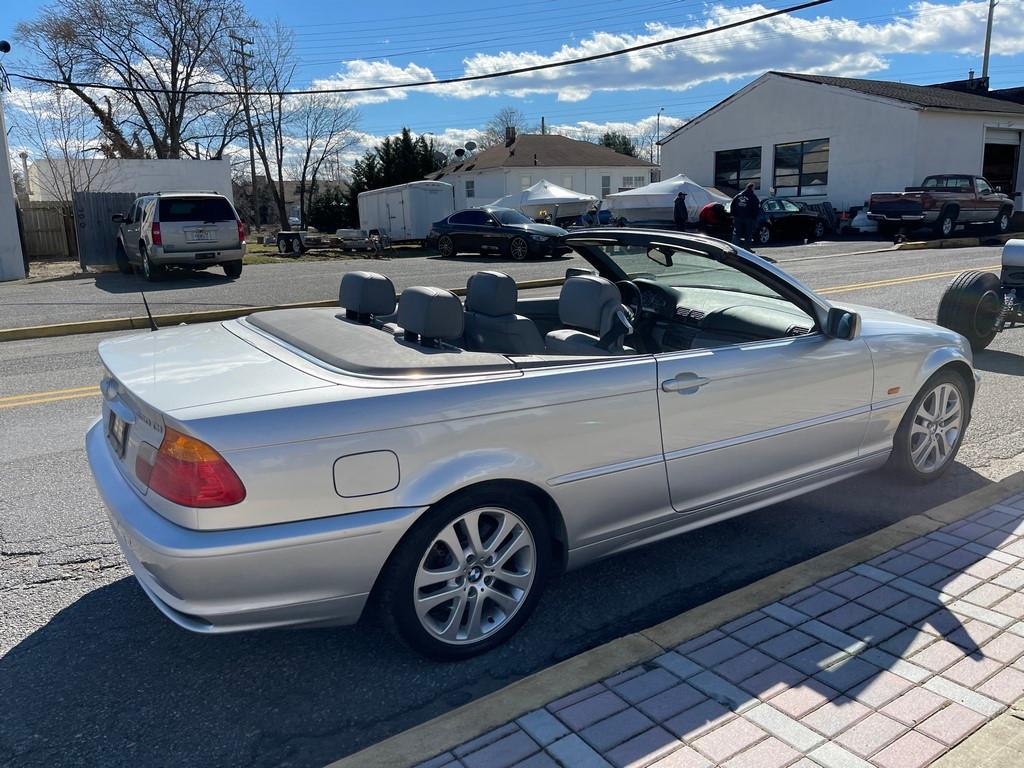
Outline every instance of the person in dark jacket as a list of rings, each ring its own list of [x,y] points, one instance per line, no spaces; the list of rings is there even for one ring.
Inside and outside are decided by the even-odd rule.
[[[753,238],[760,212],[760,200],[754,192],[754,183],[748,183],[743,191],[734,197],[731,204],[731,212],[733,219],[733,244],[737,245],[753,252]]]
[[[686,200],[687,194],[680,191],[674,201],[674,220],[675,228],[681,231],[685,229],[688,223],[688,213],[686,205]]]

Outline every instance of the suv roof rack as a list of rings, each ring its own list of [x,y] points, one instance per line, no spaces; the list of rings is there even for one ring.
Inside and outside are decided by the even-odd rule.
[[[139,196],[157,196],[165,194],[211,194],[218,195],[222,194],[214,190],[159,190],[152,192],[141,193]]]

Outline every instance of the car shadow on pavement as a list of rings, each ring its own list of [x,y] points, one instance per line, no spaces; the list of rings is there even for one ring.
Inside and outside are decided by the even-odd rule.
[[[1020,376],[1024,374],[1024,357],[1001,350],[988,349],[976,353],[974,359],[974,368],[986,372]]]
[[[133,578],[126,576],[69,604],[0,659],[0,761],[22,765],[264,765],[319,766],[466,703],[526,675],[622,635],[643,629],[778,571],[990,483],[963,465],[955,465],[939,484],[909,488],[878,472],[606,560],[600,564],[567,574],[551,584],[530,622],[506,644],[480,657],[455,664],[440,664],[417,657],[372,621],[350,628],[269,631],[231,635],[196,635],[174,626],[151,604]],[[821,691],[867,684],[879,667],[864,667],[855,654],[842,665],[811,678]],[[930,621],[956,632],[958,623],[937,603],[906,622]]]
[[[433,260],[439,260],[449,263],[484,264],[493,265],[535,265],[545,263],[555,263],[572,261],[574,257],[572,254],[565,254],[549,258],[535,259],[529,259],[522,261],[516,261],[506,256],[498,254],[463,254],[446,257],[439,255],[431,255],[426,258]]]
[[[96,275],[95,284],[97,288],[111,294],[126,294],[143,292],[150,293],[196,287],[228,284],[236,281],[227,277],[222,272],[177,270],[170,271],[158,281],[150,281],[140,274],[127,275],[116,272],[103,272]]]

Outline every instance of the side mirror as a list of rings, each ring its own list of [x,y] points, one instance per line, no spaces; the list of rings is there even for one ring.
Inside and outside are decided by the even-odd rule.
[[[1001,193],[1004,191],[1002,186],[1000,185],[998,185],[994,187],[995,191]]]
[[[857,313],[836,307],[832,307],[829,311],[826,322],[826,335],[832,338],[847,340],[853,340],[859,336],[861,328],[861,318]]]
[[[126,220],[125,214],[119,213],[115,214],[111,217],[112,222],[117,223],[124,223]]]

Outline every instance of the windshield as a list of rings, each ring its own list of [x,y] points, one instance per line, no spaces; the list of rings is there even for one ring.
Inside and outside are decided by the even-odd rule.
[[[732,267],[713,260],[706,256],[680,251],[671,251],[671,266],[667,265],[665,255],[658,252],[656,261],[648,256],[647,246],[607,246],[598,247],[630,279],[645,278],[676,288],[700,288],[731,291],[770,298],[783,299],[780,295],[756,279]]]
[[[523,214],[517,211],[509,209],[504,210],[492,210],[491,213],[501,224],[507,225],[528,224],[533,221]]]
[[[160,200],[159,217],[161,222],[209,222],[234,221],[236,217],[232,208],[226,199],[219,197],[200,197],[198,198],[165,198]]]

